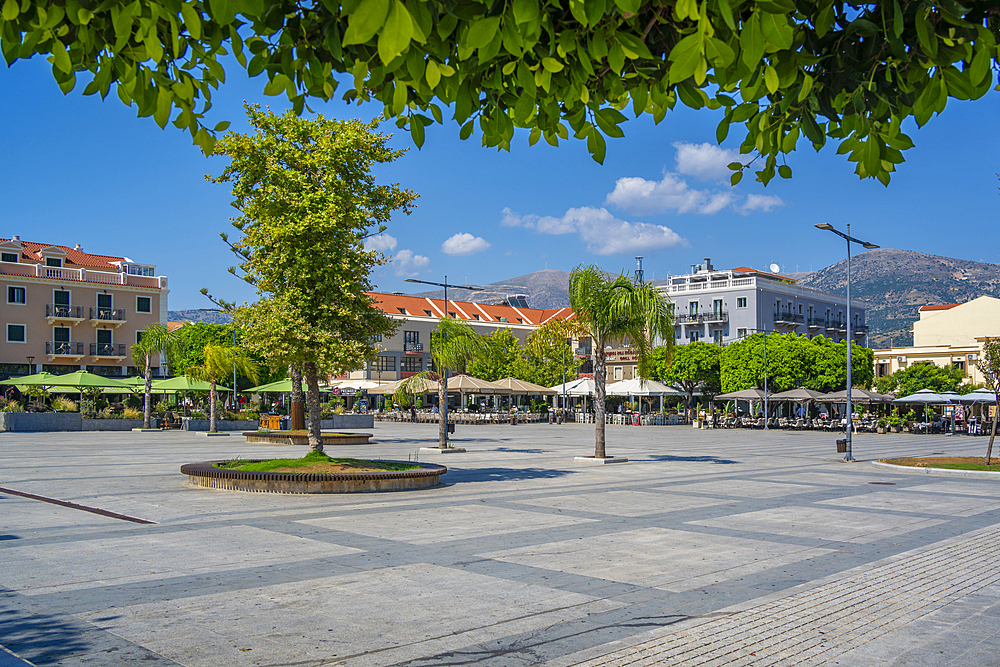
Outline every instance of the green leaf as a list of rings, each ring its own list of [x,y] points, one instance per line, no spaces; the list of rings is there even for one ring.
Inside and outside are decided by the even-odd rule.
[[[814,79],[806,73],[797,98],[797,102],[802,102],[808,97],[813,85]]]
[[[555,73],[564,70],[564,65],[554,58],[550,57],[546,57],[542,59],[542,65],[546,71]]]
[[[641,0],[615,0],[616,5],[624,14],[636,14],[641,6]],[[601,153],[601,159],[597,161],[603,164],[603,150]],[[601,140],[603,146],[603,137]]]
[[[428,59],[425,70],[425,78],[428,85],[432,90],[437,87],[441,77],[437,62],[432,59]]]
[[[278,73],[268,82],[263,91],[265,95],[273,96],[278,95],[287,90],[287,89],[292,83],[288,76],[282,73]]]
[[[460,139],[464,140],[468,139],[471,135],[474,129],[474,121],[470,120],[464,124],[461,128],[460,133]]]
[[[743,176],[743,171],[741,170],[733,173],[730,178],[731,186],[736,186],[741,180]]]
[[[977,86],[981,83],[990,72],[990,63],[991,59],[988,50],[985,45],[979,44],[969,68],[969,74],[972,85]]]
[[[624,66],[625,58],[624,51],[617,40],[610,43],[608,54],[608,61],[614,71],[620,74]]]
[[[764,71],[764,77],[765,85],[769,92],[773,94],[776,92],[779,86],[779,80],[778,75],[774,67],[768,65]]]
[[[392,100],[392,111],[393,115],[400,115],[406,108],[408,96],[407,93],[407,86],[404,82],[396,80],[395,83]]]
[[[781,177],[785,179],[790,179],[792,176],[792,171],[790,167],[786,165],[782,165],[778,167],[778,172]]]
[[[815,22],[817,36],[822,37],[826,35],[833,25],[834,21],[835,3],[830,0],[820,12]]]
[[[745,22],[743,29],[740,34],[740,43],[743,61],[751,70],[755,69],[763,56],[765,48],[765,43],[760,24],[759,12],[754,12],[750,19]]]
[[[569,0],[569,6],[571,14],[575,20],[585,27],[589,26],[588,19],[586,14],[584,0]]]
[[[211,0],[209,7],[211,16],[215,22],[221,25],[228,25],[234,21],[236,13],[239,8],[239,3],[235,0]]]
[[[917,12],[915,19],[918,38],[920,44],[923,50],[932,58],[936,58],[938,50],[938,40],[929,19],[929,13],[930,9],[926,8]]]
[[[861,145],[862,158],[865,169],[870,176],[874,176],[881,171],[881,159],[880,142],[876,135],[873,133],[868,136],[868,140]]]
[[[676,44],[670,53],[668,58],[671,62],[669,74],[670,84],[685,80],[692,76],[703,59],[702,53],[704,46],[702,36],[696,33],[686,37]]]
[[[708,59],[712,61],[713,66],[718,69],[724,69],[728,67],[732,64],[736,57],[735,53],[731,47],[726,43],[713,37],[706,39],[705,48],[705,53]]]
[[[517,24],[527,23],[535,20],[539,15],[539,11],[538,0],[514,0],[513,5],[513,11],[515,20]]]
[[[606,143],[601,133],[591,126],[591,130],[587,136],[587,145],[588,151],[596,162],[602,165],[606,154]]]
[[[65,73],[68,73],[72,71],[72,63],[69,54],[61,43],[55,40],[52,53],[54,61],[54,66],[61,71]]]
[[[732,31],[736,32],[736,27],[732,13],[732,11],[729,0],[718,0],[718,6],[719,12],[728,28]]]
[[[794,36],[792,28],[789,24],[786,16],[782,14],[777,14],[765,12],[760,15],[760,27],[764,40],[772,45],[775,50],[783,50],[791,48]]]
[[[606,0],[584,0],[586,17],[589,25],[594,26],[603,18],[606,10]]]
[[[716,133],[717,143],[721,144],[727,137],[729,132],[730,122],[726,117],[717,125]]]
[[[188,33],[196,40],[201,39],[201,22],[199,12],[194,7],[192,3],[183,3],[181,6],[181,15]]]
[[[0,16],[7,21],[13,21],[20,14],[20,9],[17,0],[6,0],[3,5],[2,10],[0,10]]]
[[[473,22],[469,28],[466,39],[466,45],[471,48],[481,48],[490,44],[496,35],[500,22],[500,17],[489,17],[479,19]]]
[[[222,132],[229,128],[230,124],[230,121],[222,121],[217,123],[213,130],[215,132]]]
[[[423,123],[415,117],[410,120],[410,129],[411,137],[418,149],[423,145],[425,136]]]
[[[369,41],[385,23],[390,9],[390,0],[361,0],[356,10],[350,15],[347,29],[344,34],[343,45],[362,44]]]
[[[624,136],[623,132],[617,124],[627,120],[621,113],[611,108],[605,108],[596,111],[594,115],[596,123],[603,133],[609,136],[619,138]]]
[[[893,16],[893,32],[896,38],[899,38],[902,34],[905,26],[902,12],[899,4],[899,0],[893,0],[894,13]]]
[[[172,93],[166,88],[162,87],[158,89],[157,102],[157,106],[153,116],[155,122],[163,129],[169,121],[172,107]]]
[[[379,56],[383,63],[388,63],[400,55],[409,45],[414,33],[414,25],[410,14],[399,0],[392,0],[388,17],[379,35],[378,44]]]

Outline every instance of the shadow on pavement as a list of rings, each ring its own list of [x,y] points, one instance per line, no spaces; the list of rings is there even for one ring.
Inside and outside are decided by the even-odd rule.
[[[534,448],[533,449],[525,448],[521,449],[517,448],[497,447],[492,451],[511,453],[515,453],[538,454],[546,453],[546,450]]]
[[[57,664],[72,655],[88,652],[93,648],[90,643],[81,637],[79,625],[68,623],[56,616],[28,614],[20,610],[7,608],[0,611],[0,644],[38,665]]]
[[[531,468],[480,468],[482,469],[459,470],[449,469],[449,478],[454,472],[455,476],[447,481],[453,482],[460,476],[464,482],[489,481],[512,481],[534,479],[549,479],[561,477],[577,471]]]
[[[654,461],[671,462],[698,462],[718,464],[736,464],[740,463],[739,461],[719,458],[712,456],[686,456],[658,455],[651,455],[648,460]]]

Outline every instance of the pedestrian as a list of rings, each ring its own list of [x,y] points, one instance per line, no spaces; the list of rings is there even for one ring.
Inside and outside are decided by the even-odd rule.
[[[417,421],[417,413],[415,405],[411,405],[410,413],[411,421],[411,422],[416,423]]]

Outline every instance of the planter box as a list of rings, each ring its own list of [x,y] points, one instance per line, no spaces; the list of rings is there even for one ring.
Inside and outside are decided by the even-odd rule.
[[[143,419],[84,419],[82,426],[82,430],[87,431],[130,431],[134,428],[141,428],[143,425]],[[155,418],[151,418],[151,428],[157,428],[159,420]]]
[[[332,419],[327,419],[321,420],[321,429],[327,429],[337,430],[344,429],[369,429],[374,428],[374,414],[345,414],[341,415],[333,415]]]
[[[243,431],[256,430],[258,426],[257,420],[217,420],[216,425],[218,431]],[[206,419],[202,420],[189,418],[183,418],[181,430],[190,431],[208,432],[210,428],[210,420]]]
[[[0,413],[0,431],[23,432],[58,431],[78,431],[83,430],[82,423],[82,415],[78,413],[54,413]]]

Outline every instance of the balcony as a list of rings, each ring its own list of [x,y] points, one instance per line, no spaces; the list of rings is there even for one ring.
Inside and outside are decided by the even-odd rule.
[[[418,342],[404,342],[404,353],[411,354],[418,354],[423,352],[423,345]]]
[[[67,323],[76,326],[81,322],[85,321],[83,306],[74,306],[58,304],[46,304],[46,320],[49,325],[60,323]]]
[[[674,317],[674,324],[696,324],[700,323],[700,319],[698,314],[676,314]]]
[[[867,335],[869,329],[868,325],[860,324],[852,326],[852,331],[854,335],[861,336]]]
[[[816,329],[825,328],[827,324],[826,318],[818,318],[810,317],[807,321],[807,325],[809,329]]]
[[[89,312],[89,318],[93,327],[100,325],[113,325],[116,329],[126,322],[125,313],[124,309],[118,309],[98,307],[90,307]]]
[[[80,342],[51,342],[47,341],[45,344],[45,352],[50,362],[60,358],[71,358],[78,362],[84,357],[84,343]]]
[[[106,344],[94,343],[90,343],[90,356],[96,358],[112,358],[121,359],[126,357],[125,344],[116,344],[110,343]]]
[[[713,311],[701,315],[700,317],[703,322],[712,323],[723,323],[729,321],[729,316],[727,311]]]
[[[589,358],[592,353],[592,347],[588,346],[583,347],[575,348],[574,353],[575,355],[581,357],[585,357]]]
[[[805,315],[789,312],[790,311],[774,312],[774,323],[778,325],[784,325],[797,326],[805,323]]]
[[[42,264],[24,263],[5,263],[0,263],[0,274],[56,280],[63,282],[69,281],[116,285],[123,285],[156,289],[167,289],[167,276],[141,276],[120,272],[99,271],[94,269],[55,267],[49,267]]]
[[[847,329],[847,321],[832,321],[828,324],[827,329],[840,333],[846,333]]]

